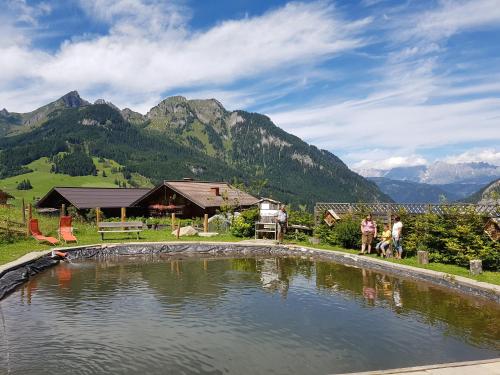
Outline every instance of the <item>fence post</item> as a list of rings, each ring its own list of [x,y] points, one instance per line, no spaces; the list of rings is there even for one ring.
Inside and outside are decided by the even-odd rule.
[[[171,228],[173,232],[176,228],[175,227],[175,224],[176,216],[174,211],[171,215]]]
[[[31,235],[30,226],[30,222],[32,218],[32,207],[31,202],[28,206],[28,217],[26,230],[27,232],[27,236],[29,236]]]
[[[22,216],[23,224],[26,224],[26,210],[25,201],[23,197],[22,202]]]
[[[208,231],[208,214],[205,213],[204,216],[204,222],[203,226],[204,228],[204,232],[207,233]]]
[[[124,222],[126,221],[126,209],[127,208],[123,207],[121,209],[121,221]]]
[[[96,224],[98,227],[98,225],[101,220],[101,211],[99,207],[98,207],[94,210],[96,210]]]
[[[65,204],[62,204],[61,207],[60,214],[61,218],[63,215],[64,217],[66,212],[66,208]]]

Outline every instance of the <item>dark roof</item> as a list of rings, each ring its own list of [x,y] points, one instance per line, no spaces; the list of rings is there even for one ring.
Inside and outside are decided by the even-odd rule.
[[[138,199],[133,205],[140,205],[140,201],[164,186],[166,186],[178,193],[202,208],[219,207],[225,203],[225,196],[230,204],[235,204],[239,206],[250,206],[256,204],[259,200],[251,195],[224,182],[193,181],[189,180],[183,180],[179,181],[167,181],[153,189],[150,193]],[[216,197],[213,188],[218,188],[220,195]]]
[[[78,209],[98,208],[111,208],[130,207],[132,203],[150,191],[150,189],[114,188],[88,188],[66,187],[55,187],[44,196],[37,204],[38,207],[51,207],[50,202],[54,195],[60,195],[71,204]]]
[[[8,199],[15,199],[13,198],[15,197],[10,194],[1,190],[0,191],[0,196],[2,196]]]

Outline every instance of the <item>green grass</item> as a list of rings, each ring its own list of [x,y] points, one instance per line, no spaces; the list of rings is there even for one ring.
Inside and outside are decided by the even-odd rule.
[[[33,202],[34,199],[43,197],[49,190],[56,186],[64,187],[116,187],[115,180],[122,182],[126,181],[122,173],[112,173],[112,168],[120,168],[121,166],[113,160],[104,159],[104,162],[99,162],[98,158],[93,158],[94,162],[98,171],[98,176],[71,176],[63,174],[58,174],[50,173],[52,164],[45,156],[27,165],[33,172],[28,173],[7,178],[0,180],[0,189],[13,195],[16,199],[9,203],[19,207],[23,198],[26,203]],[[151,182],[146,178],[138,174],[133,174],[131,179],[139,185],[145,187],[152,187]],[[17,190],[16,187],[23,179],[29,179],[33,187],[31,190]],[[105,171],[107,177],[102,177],[102,171]]]

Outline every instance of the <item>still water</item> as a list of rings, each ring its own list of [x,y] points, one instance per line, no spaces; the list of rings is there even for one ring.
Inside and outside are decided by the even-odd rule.
[[[493,303],[464,296],[428,285],[409,281],[366,270],[331,263],[294,258],[206,259],[173,260],[157,257],[117,257],[99,261],[86,261],[60,265],[41,274],[0,303],[0,373],[25,374],[92,374],[97,373],[142,374],[326,374],[489,358],[500,356],[500,307]]]

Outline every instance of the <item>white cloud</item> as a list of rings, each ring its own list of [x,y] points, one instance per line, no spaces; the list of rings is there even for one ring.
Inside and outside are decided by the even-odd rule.
[[[460,154],[448,156],[442,160],[446,161],[446,162],[455,164],[457,163],[480,162],[485,162],[493,165],[500,166],[500,150],[493,148],[486,148],[482,149],[476,149],[470,150]]]
[[[274,74],[285,77],[290,70],[302,65],[314,65],[337,54],[361,47],[365,41],[358,34],[369,24],[370,18],[351,22],[343,20],[331,6],[323,2],[305,4],[292,3],[257,17],[226,21],[204,32],[187,33],[183,26],[171,20],[172,9],[160,7],[159,2],[147,6],[139,0],[121,0],[114,6],[108,1],[93,0],[87,11],[104,21],[111,22],[116,19],[109,35],[99,36],[88,40],[66,41],[56,53],[41,53],[23,46],[17,46],[15,50],[1,50],[0,71],[10,72],[0,77],[0,101],[5,106],[19,111],[32,109],[12,99],[11,87],[20,80],[34,82],[39,87],[57,88],[62,92],[77,88],[84,94],[93,92],[96,88],[111,93],[110,100],[127,105],[126,100],[128,95],[152,97],[166,91],[200,87],[209,85],[218,86],[231,83],[243,78]],[[156,12],[160,13],[154,32],[138,33],[148,16]],[[133,12],[128,10],[126,4],[130,4]]]
[[[498,28],[500,21],[500,6],[498,0],[462,0],[454,1],[446,0],[441,2],[441,6],[437,8],[424,13],[417,17],[413,17],[416,21],[414,26],[406,29],[407,31],[401,34],[404,36],[413,36],[424,37],[428,39],[437,40],[442,38],[446,38],[458,32],[471,29],[484,28],[493,26]]]

